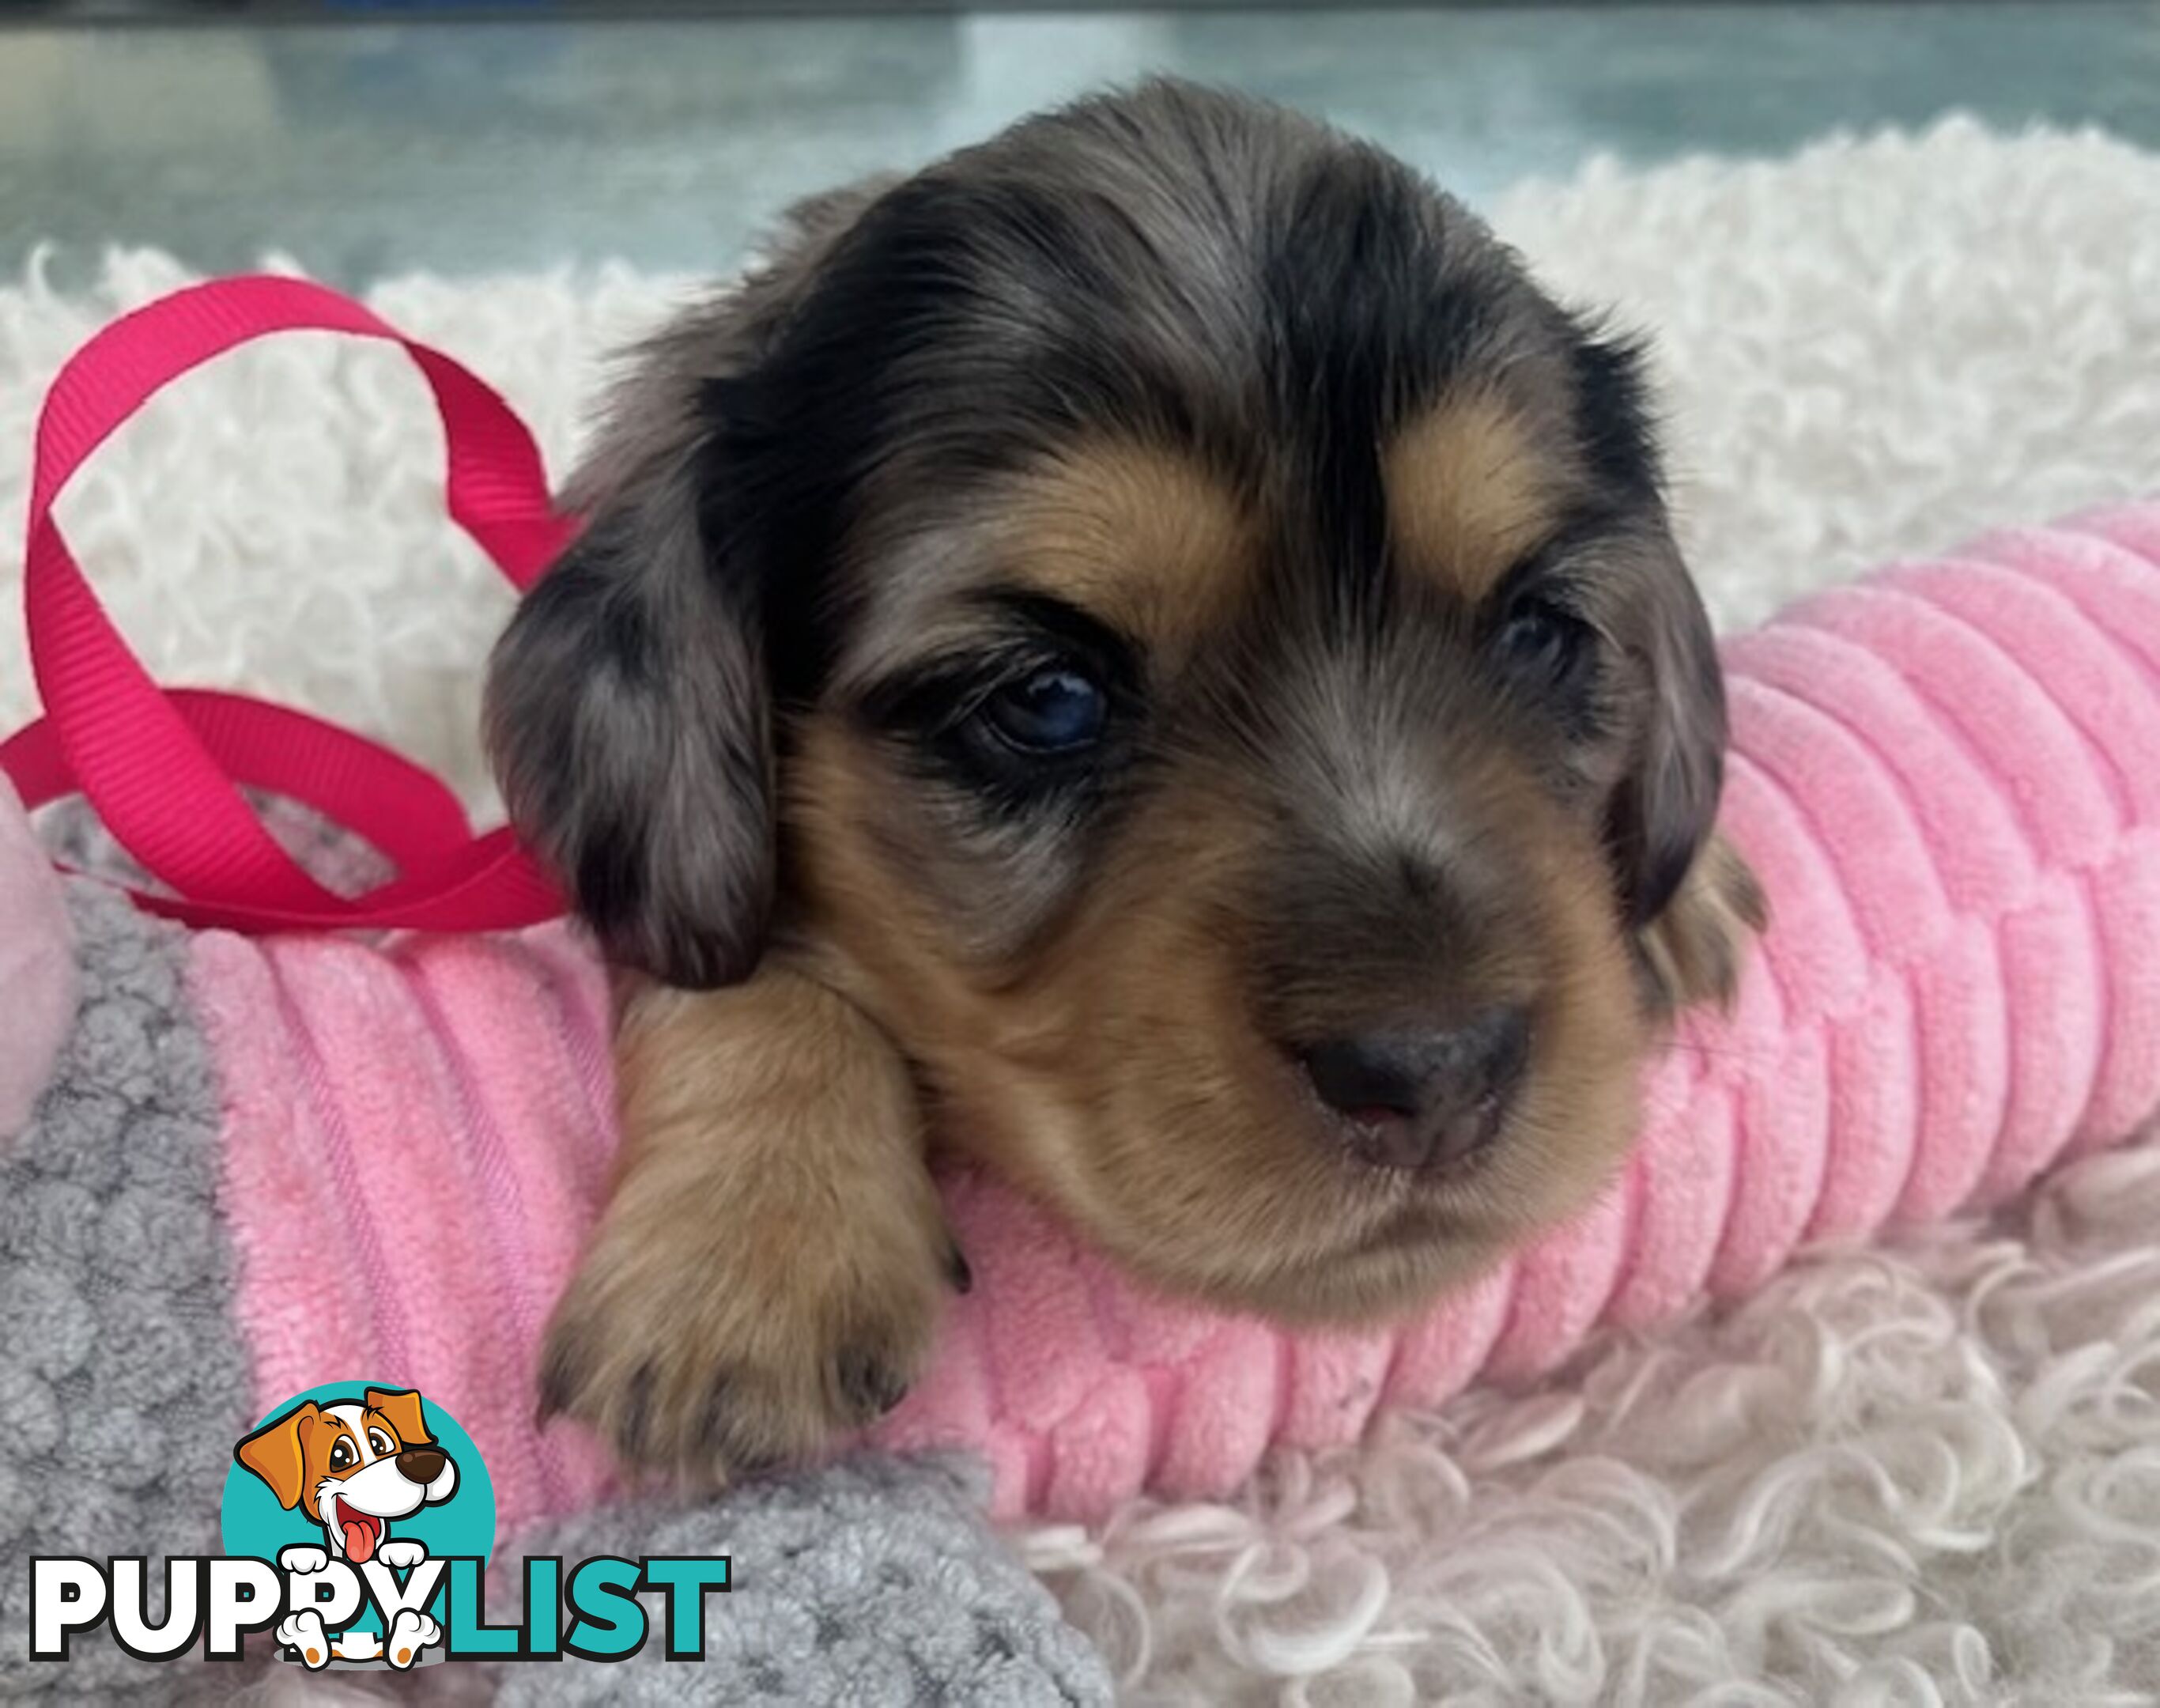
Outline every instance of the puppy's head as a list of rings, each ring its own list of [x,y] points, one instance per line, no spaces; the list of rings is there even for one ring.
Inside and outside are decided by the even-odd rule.
[[[1036,119],[913,177],[813,205],[765,272],[648,348],[574,496],[589,526],[512,622],[491,683],[491,739],[511,807],[617,958],[678,984],[739,979],[770,947],[815,957],[919,1066],[943,1133],[1046,1196],[1118,1255],[1166,1285],[1293,1315],[1352,1316],[1408,1302],[1586,1199],[1632,1133],[1635,1067],[1660,1011],[1728,978],[1731,943],[1706,921],[1752,912],[1744,873],[1706,847],[1718,796],[1725,716],[1708,625],[1670,539],[1634,354],[1552,304],[1472,216],[1394,159],[1272,108],[1161,84]]]

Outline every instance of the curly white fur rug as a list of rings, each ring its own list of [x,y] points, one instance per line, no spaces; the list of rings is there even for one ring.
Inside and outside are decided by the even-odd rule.
[[[1135,1702],[2110,1703],[2160,1701],[2160,1148],[2081,1164],[1999,1224],[1931,1229],[1878,1251],[1818,1254],[1739,1311],[1595,1349],[1564,1378],[1526,1397],[1473,1394],[1437,1416],[1391,1419],[1356,1451],[1284,1458],[1234,1507],[1133,1508],[1098,1535],[1044,1529],[1020,1542],[1122,1668]],[[1639,174],[1600,165],[1569,185],[1519,189],[1492,212],[1565,294],[1611,304],[1659,339],[1687,543],[1722,622],[1752,621],[1802,589],[1968,532],[2160,487],[2160,161],[2090,135],[1995,138],[1954,122],[1919,138],[1827,143],[1781,164],[1690,164]],[[477,665],[508,598],[437,518],[431,426],[418,387],[387,354],[287,340],[187,382],[76,483],[63,518],[119,618],[163,676],[276,693],[380,733],[484,795],[472,729]],[[466,357],[527,411],[561,467],[608,348],[646,325],[683,288],[618,271],[459,283],[411,278],[375,293],[389,316]],[[13,588],[30,423],[44,381],[96,322],[179,281],[160,257],[117,255],[94,300],[60,299],[34,277],[0,298],[0,579]],[[30,709],[11,618],[0,655],[0,728]]]

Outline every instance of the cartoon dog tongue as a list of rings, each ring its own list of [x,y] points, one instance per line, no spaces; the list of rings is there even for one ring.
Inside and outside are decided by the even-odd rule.
[[[341,1513],[341,1525],[347,1558],[355,1565],[365,1564],[371,1558],[375,1550],[378,1526],[371,1519],[347,1513]]]

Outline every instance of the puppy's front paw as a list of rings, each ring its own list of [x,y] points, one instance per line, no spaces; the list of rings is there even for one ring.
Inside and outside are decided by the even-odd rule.
[[[414,1539],[392,1539],[383,1541],[376,1550],[375,1557],[392,1570],[400,1570],[419,1565],[428,1557],[424,1544]]]
[[[768,970],[742,987],[710,994],[648,989],[626,1011],[617,1042],[626,1150],[616,1193],[549,1326],[539,1372],[543,1412],[565,1412],[595,1426],[626,1460],[699,1482],[806,1456],[896,1404],[927,1360],[944,1293],[965,1278],[921,1153],[920,1114],[906,1064],[859,1012],[806,979]]]
[[[410,1667],[426,1648],[439,1641],[440,1628],[432,1617],[415,1609],[402,1609],[393,1619],[384,1643],[384,1651],[392,1667],[402,1669]]]
[[[294,1650],[303,1664],[311,1670],[322,1669],[330,1659],[330,1643],[320,1614],[310,1609],[288,1615],[277,1624],[273,1635],[278,1643]],[[281,1560],[292,1553],[309,1550],[287,1550]]]
[[[278,1556],[280,1566],[289,1574],[304,1576],[322,1573],[328,1568],[329,1556],[325,1549],[303,1544],[295,1544],[282,1549]]]
[[[889,1410],[905,1394],[929,1353],[946,1277],[939,1254],[942,1226],[878,1232],[890,1213],[853,1223],[844,1212],[819,1228],[791,1221],[791,1238],[779,1241],[775,1223],[753,1234],[755,1211],[746,1202],[706,1212],[742,1236],[725,1243],[704,1238],[711,1230],[614,1217],[556,1311],[543,1352],[542,1405],[593,1425],[625,1459],[704,1482],[798,1458]]]

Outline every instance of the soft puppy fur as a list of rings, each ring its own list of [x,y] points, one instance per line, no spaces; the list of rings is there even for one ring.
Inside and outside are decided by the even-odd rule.
[[[1162,1287],[1294,1320],[1353,1321],[1415,1306],[1592,1196],[1629,1142],[1643,1050],[1675,1006],[1726,994],[1760,904],[1743,864],[1713,838],[1726,719],[1708,622],[1671,539],[1636,351],[1549,300],[1472,215],[1395,159],[1278,108],[1161,83],[1041,116],[909,178],[847,189],[800,208],[766,265],[642,350],[570,496],[584,532],[513,619],[491,671],[490,744],[515,822],[554,864],[626,977],[618,1049],[625,1137],[618,1189],[550,1331],[544,1400],[597,1424],[628,1457],[705,1477],[804,1451],[893,1402],[922,1361],[945,1289],[967,1284],[925,1165],[934,1145],[995,1167]]]

